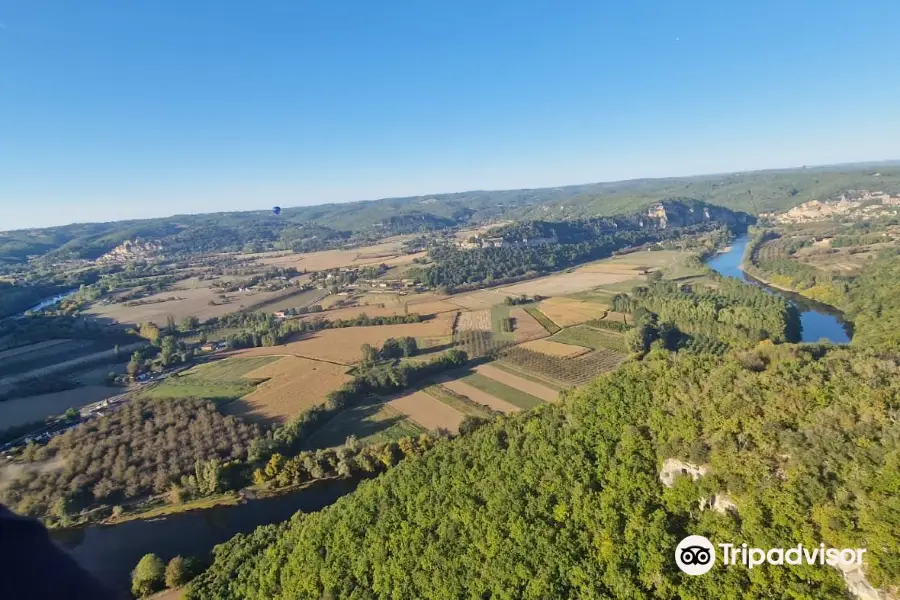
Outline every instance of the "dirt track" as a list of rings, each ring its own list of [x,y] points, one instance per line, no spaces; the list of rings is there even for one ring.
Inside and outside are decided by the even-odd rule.
[[[488,364],[483,364],[474,368],[475,371],[494,380],[548,402],[555,402],[558,396],[558,392],[542,385],[504,371]]]

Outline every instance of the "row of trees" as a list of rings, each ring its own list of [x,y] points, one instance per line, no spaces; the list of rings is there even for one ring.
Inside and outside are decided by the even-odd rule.
[[[416,437],[404,437],[398,440],[384,443],[362,446],[355,436],[349,436],[344,445],[336,449],[328,449],[302,452],[293,457],[288,458],[279,453],[273,454],[264,466],[255,470],[253,476],[254,484],[275,488],[279,488],[327,478],[340,477],[348,477],[356,473],[371,474],[383,471],[395,465],[405,457],[419,455],[432,448],[438,440],[449,436],[445,431],[436,430]]]
[[[766,345],[724,357],[654,352],[572,393],[561,403],[488,424],[467,435],[410,459],[323,511],[304,515],[281,527],[265,527],[216,547],[214,565],[188,586],[187,599],[267,599],[349,597],[364,589],[368,598],[486,597],[505,593],[534,598],[705,598],[793,596],[814,598],[847,596],[846,586],[838,569],[762,566],[752,569],[714,569],[702,577],[684,576],[671,559],[674,547],[688,534],[703,535],[714,541],[739,540],[756,547],[818,546],[867,548],[865,571],[873,585],[890,589],[900,584],[900,564],[893,549],[900,543],[900,530],[895,526],[896,496],[889,491],[900,476],[894,418],[900,393],[899,361],[859,350],[785,345]],[[671,457],[711,468],[703,478],[678,477],[670,488],[661,484],[658,466]],[[736,511],[700,510],[712,495],[726,495],[736,504]]]
[[[164,589],[174,589],[182,587],[192,580],[201,570],[201,563],[192,557],[175,556],[166,564],[155,554],[151,553],[143,556],[137,564],[132,573],[131,591],[136,598],[144,598]]]

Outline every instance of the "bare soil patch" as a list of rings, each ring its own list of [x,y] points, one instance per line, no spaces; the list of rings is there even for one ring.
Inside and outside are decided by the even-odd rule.
[[[543,338],[549,335],[545,328],[535,319],[522,308],[518,307],[510,310],[510,316],[514,321],[515,330],[514,331],[514,339],[516,343],[526,342]]]
[[[414,392],[401,395],[387,401],[388,405],[427,429],[444,428],[455,434],[459,432],[459,425],[464,415],[430,395],[422,391],[414,391]]]
[[[351,378],[346,372],[346,367],[329,363],[291,356],[285,356],[276,361],[249,372],[243,377],[253,380],[268,380],[256,387],[254,391],[227,406],[226,412],[255,420],[282,423],[310,407],[325,402],[328,393],[336,389]]]

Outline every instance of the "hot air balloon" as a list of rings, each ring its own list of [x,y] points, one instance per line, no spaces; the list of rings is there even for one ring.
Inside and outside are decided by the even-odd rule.
[[[274,206],[276,207],[273,207],[272,212],[276,215],[280,215],[281,209],[282,208],[278,206]]]

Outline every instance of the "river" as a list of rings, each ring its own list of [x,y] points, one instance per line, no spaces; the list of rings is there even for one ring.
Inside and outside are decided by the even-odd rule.
[[[310,512],[322,509],[356,488],[360,480],[343,479],[320,483],[297,492],[266,499],[252,499],[238,505],[219,507],[150,520],[135,520],[112,526],[89,526],[75,529],[51,531],[53,536],[82,566],[119,593],[127,594],[130,588],[130,573],[143,555],[153,552],[166,561],[176,555],[195,556],[206,559],[215,545],[225,542],[240,533],[248,533],[262,525],[284,522],[298,511]]]
[[[823,339],[840,344],[849,343],[851,334],[851,326],[844,321],[840,312],[833,308],[813,301],[796,294],[777,289],[748,276],[740,267],[749,242],[749,236],[745,235],[735,239],[728,250],[715,256],[707,262],[708,266],[722,275],[737,278],[762,288],[770,293],[782,295],[794,304],[800,313],[800,318],[802,329],[801,342],[817,342]]]
[[[24,317],[28,312],[38,312],[48,307],[55,305],[65,298],[79,290],[73,289],[68,291],[43,300],[34,306],[21,313],[20,317]]]

